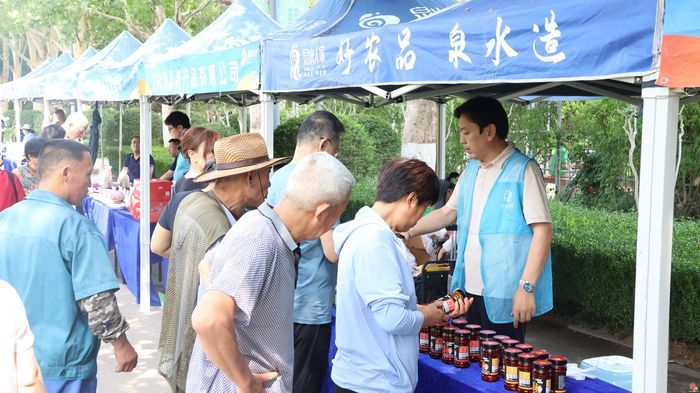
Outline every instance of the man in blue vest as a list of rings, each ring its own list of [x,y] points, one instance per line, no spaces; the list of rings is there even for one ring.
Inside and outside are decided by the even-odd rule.
[[[475,96],[455,109],[454,115],[458,120],[461,142],[470,158],[448,203],[424,217],[405,236],[410,237],[436,231],[456,221],[458,225],[458,255],[451,287],[464,289],[475,300],[466,317],[470,322],[522,341],[525,337],[525,322],[552,309],[552,285],[550,251],[552,236],[552,228],[545,187],[541,170],[537,163],[523,154],[507,141],[508,129],[508,118],[503,106],[495,99]]]

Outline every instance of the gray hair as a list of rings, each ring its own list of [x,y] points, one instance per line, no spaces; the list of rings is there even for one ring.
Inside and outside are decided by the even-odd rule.
[[[82,125],[88,125],[89,123],[87,118],[83,113],[79,112],[72,112],[66,119],[64,124],[64,128],[70,128],[71,126]]]
[[[311,210],[323,203],[327,203],[334,207],[345,203],[349,198],[352,188],[355,184],[355,179],[348,169],[334,157],[325,152],[316,152],[304,158],[297,164],[289,178],[284,195],[302,210]]]

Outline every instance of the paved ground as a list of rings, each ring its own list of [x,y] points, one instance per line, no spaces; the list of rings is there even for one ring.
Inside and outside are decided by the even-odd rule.
[[[139,355],[139,366],[130,374],[117,374],[112,371],[114,367],[114,359],[111,345],[103,345],[98,358],[98,391],[113,393],[130,392],[168,393],[169,389],[165,381],[156,371],[158,358],[157,347],[161,318],[160,309],[155,307],[150,314],[140,313],[132,295],[124,285],[117,295],[120,307],[132,327],[127,334]],[[546,320],[540,320],[529,324],[527,333],[528,339],[536,348],[545,348],[552,354],[565,355],[572,362],[577,363],[586,358],[615,354],[632,357],[632,348],[624,345],[576,328],[567,328]],[[692,382],[700,384],[700,372],[689,369],[672,362],[669,366],[669,377],[668,392],[688,392],[688,384]]]

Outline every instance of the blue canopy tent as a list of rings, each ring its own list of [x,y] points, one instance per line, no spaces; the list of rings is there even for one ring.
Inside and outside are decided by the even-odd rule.
[[[0,86],[0,99],[9,101],[13,99],[13,89],[19,85],[21,79],[25,77],[30,77],[33,75],[37,75],[42,72],[42,70],[50,65],[55,60],[49,57],[36,68],[25,75],[21,78],[18,78],[10,82],[4,84]],[[15,116],[14,123],[16,140],[20,140],[21,116],[21,110],[17,109],[21,108],[21,100],[17,99],[14,99],[14,112]]]
[[[584,2],[569,0],[500,1],[474,0],[451,7],[423,20],[334,35],[264,41],[263,93],[308,103],[328,96],[366,105],[380,105],[425,97],[441,102],[450,97],[469,98],[477,94],[508,100],[529,96],[606,96],[643,107],[643,116],[635,300],[633,392],[667,391],[667,377],[671,253],[678,118],[679,105],[694,101],[696,97],[681,97],[685,91],[657,85],[664,16],[670,20],[687,20],[677,16],[699,12],[697,2],[685,0],[638,0],[631,7],[628,1]],[[673,25],[670,32],[692,30]],[[443,145],[445,135],[443,126],[438,145]],[[441,104],[443,124],[446,114]]]
[[[40,92],[40,84],[44,79],[45,76],[62,70],[69,66],[73,63],[73,59],[71,55],[67,53],[63,53],[47,66],[38,71],[24,77],[17,81],[17,83],[12,90],[13,98],[18,99],[28,99],[30,100],[36,97],[36,94],[42,95],[43,92]]]
[[[183,99],[191,100],[217,98],[225,98],[238,105],[247,105],[257,103],[257,94],[249,94],[259,90],[260,60],[260,40],[279,30],[278,24],[262,11],[250,0],[237,0],[211,24],[190,40],[171,49],[163,55],[152,57],[143,67],[144,94],[167,103],[175,103]]]

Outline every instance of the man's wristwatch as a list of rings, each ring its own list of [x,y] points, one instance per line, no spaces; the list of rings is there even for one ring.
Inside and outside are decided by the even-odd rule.
[[[527,293],[533,293],[535,288],[535,285],[531,282],[524,280],[520,279],[519,284]]]

